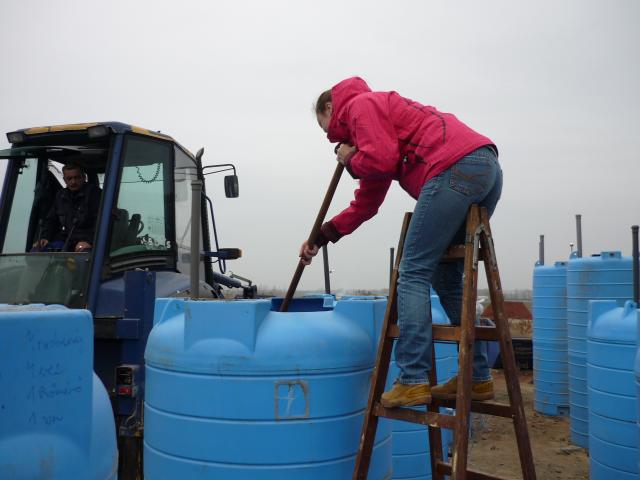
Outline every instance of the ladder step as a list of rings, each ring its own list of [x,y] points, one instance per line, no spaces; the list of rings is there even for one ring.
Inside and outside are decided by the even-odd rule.
[[[434,325],[432,327],[432,338],[436,341],[460,342],[461,331],[460,327],[445,325]],[[476,340],[493,341],[498,341],[499,337],[495,327],[487,326],[476,326],[475,329]],[[387,337],[392,338],[397,338],[399,335],[399,328],[397,324],[389,325],[387,332]]]
[[[496,402],[486,401],[471,401],[471,412],[501,417],[508,418],[513,418],[512,410],[510,405]],[[456,405],[456,400],[443,400],[434,398],[430,404],[437,407],[443,407],[455,409]]]
[[[475,470],[466,470],[466,478],[469,480],[510,480],[505,477],[500,477],[479,471]],[[436,470],[439,474],[444,475],[451,475],[452,468],[450,463],[448,463],[441,461],[436,461]]]
[[[381,404],[377,403],[373,412],[376,416],[413,423],[451,429],[455,428],[455,417],[451,415],[442,414],[434,412],[416,410],[409,408],[384,408]]]
[[[458,261],[465,258],[465,245],[453,245],[448,248],[443,255],[440,260],[440,262],[445,262]],[[478,254],[478,260],[482,260],[484,258],[483,253],[483,249],[479,247]]]
[[[461,328],[456,326],[444,325],[434,325],[432,327],[432,339],[438,341],[460,341],[461,333]],[[499,340],[498,332],[497,332],[496,327],[490,326],[475,326],[475,336],[477,340],[491,341],[495,341]]]

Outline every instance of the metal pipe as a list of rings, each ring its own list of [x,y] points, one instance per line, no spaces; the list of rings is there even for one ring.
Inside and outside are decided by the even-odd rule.
[[[631,227],[632,233],[632,255],[633,261],[632,265],[633,269],[633,300],[637,306],[640,299],[640,259],[638,239],[638,234],[639,226],[635,225]]]
[[[544,265],[545,258],[544,257],[544,235],[540,235],[539,246],[539,265]]]
[[[325,293],[330,294],[331,293],[330,280],[329,276],[330,274],[328,256],[328,245],[322,246],[323,257],[324,271]]]
[[[201,220],[200,216],[201,208],[201,200],[203,184],[202,180],[193,180],[191,183],[192,203],[191,216],[191,251],[190,274],[190,290],[192,299],[197,299],[199,296],[199,277],[200,255],[200,226]]]
[[[581,218],[581,214],[576,214],[576,221],[577,243],[577,256],[578,258],[582,258],[583,254],[582,245],[582,231]]]

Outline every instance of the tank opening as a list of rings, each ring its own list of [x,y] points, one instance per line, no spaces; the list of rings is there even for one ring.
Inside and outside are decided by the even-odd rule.
[[[289,304],[288,312],[311,312],[328,311],[333,310],[333,302],[328,302],[327,298],[319,297],[313,297],[311,298],[293,298]],[[281,297],[271,298],[271,311],[279,311],[284,299]]]

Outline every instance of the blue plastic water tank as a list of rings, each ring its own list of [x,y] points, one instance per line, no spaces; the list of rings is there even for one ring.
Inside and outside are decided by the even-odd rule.
[[[579,446],[587,448],[589,435],[588,422],[588,403],[586,366],[587,344],[588,304],[590,300],[608,299],[615,300],[621,307],[631,296],[632,291],[631,257],[622,257],[619,251],[605,251],[600,254],[582,258],[572,257],[567,267],[567,311],[570,417],[571,441]]]
[[[533,278],[533,368],[535,392],[534,407],[536,411],[549,415],[569,415],[569,400],[567,350],[566,274],[567,268],[567,262],[556,262],[553,266],[535,265]]]
[[[636,336],[636,354],[634,366],[635,385],[635,389],[637,401],[636,406],[636,414],[637,446],[639,453],[640,451],[640,308],[636,312],[636,323],[637,327]],[[637,460],[637,468],[640,473],[640,454]]]
[[[427,427],[413,423],[391,420],[391,425],[393,436],[393,479],[407,479],[426,480],[432,478],[431,472],[430,447]],[[451,343],[435,342],[436,368],[439,383],[445,382],[457,373],[458,363],[458,357],[457,344]],[[432,323],[437,324],[450,324],[449,320],[436,294],[432,292],[431,299]],[[391,388],[393,382],[399,374],[399,370],[395,361],[395,350],[387,379],[387,388]],[[452,430],[442,429],[442,435],[443,451],[447,451],[452,440]]]
[[[589,308],[588,344],[587,367],[589,415],[589,433],[590,479],[595,480],[638,480],[637,410],[637,396],[635,387],[633,367],[636,355],[637,319],[637,309],[635,303],[628,301],[624,307],[617,307],[616,301],[591,301]]]
[[[274,312],[271,301],[190,301],[179,299],[159,299],[156,303],[156,319],[146,347],[145,480],[187,479],[264,480],[351,478],[369,391],[370,376],[375,357],[376,328],[374,324],[373,303],[361,301],[335,302],[335,307],[324,309],[322,298],[293,300],[287,313]],[[391,476],[391,430],[380,427],[368,478],[385,479]]]
[[[0,479],[115,479],[117,475],[117,453],[114,418],[105,388],[93,371],[93,322],[90,312],[83,310],[70,310],[64,307],[39,305],[21,306],[0,305]]]

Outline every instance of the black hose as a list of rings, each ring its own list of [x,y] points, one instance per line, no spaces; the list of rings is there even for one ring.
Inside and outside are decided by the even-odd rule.
[[[242,288],[243,286],[240,281],[231,278],[224,275],[213,272],[213,277],[216,282],[225,286],[229,288]]]

